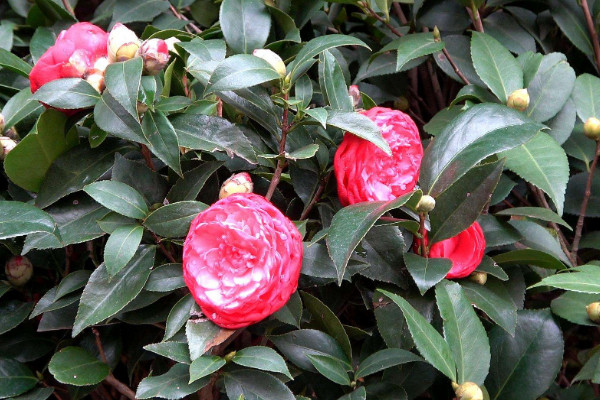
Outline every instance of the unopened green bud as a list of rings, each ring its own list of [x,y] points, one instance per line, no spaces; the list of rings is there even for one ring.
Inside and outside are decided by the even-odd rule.
[[[589,117],[584,124],[584,132],[585,136],[593,140],[598,141],[600,138],[600,120],[594,117]]]
[[[425,213],[432,211],[435,207],[436,203],[435,199],[431,196],[427,195],[423,195],[419,201],[416,206],[416,211],[421,212],[427,212]]]
[[[516,110],[520,111],[524,111],[528,108],[530,101],[530,97],[528,93],[527,89],[519,89],[512,92],[509,96],[507,102],[507,106]]]
[[[600,323],[600,302],[594,302],[585,307],[587,308],[586,309],[587,313],[590,320],[596,323]]]
[[[12,256],[5,265],[5,273],[9,282],[15,286],[23,286],[29,281],[33,274],[33,266],[29,259],[23,256]]]
[[[469,277],[470,280],[477,283],[484,286],[487,281],[488,274],[486,272],[478,271],[474,271]]]
[[[437,26],[434,26],[433,33],[435,43],[436,42],[440,42],[441,40],[441,35],[439,30]]]
[[[453,383],[453,387],[458,400],[483,400],[483,393],[480,387],[476,384],[472,382],[465,382],[460,385]]]

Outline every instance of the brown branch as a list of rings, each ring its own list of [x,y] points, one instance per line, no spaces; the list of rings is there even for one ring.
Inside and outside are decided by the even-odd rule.
[[[479,12],[479,11],[476,6],[472,3],[471,4],[471,8],[467,8],[467,10],[475,28],[478,32],[484,33],[484,30]]]
[[[466,77],[460,70],[454,61],[445,47],[442,50],[443,53],[455,72],[466,85],[470,85],[470,82]]]
[[[265,199],[270,200],[280,180],[281,176],[283,170],[287,164],[284,157],[285,153],[286,138],[290,128],[288,118],[289,120],[289,108],[287,102],[289,97],[288,93],[284,93],[284,102],[285,102],[282,121],[282,134],[281,139],[279,145],[279,156],[276,169],[270,183]]]
[[[433,90],[438,107],[441,111],[445,106],[445,103],[442,90],[436,73],[433,67],[430,58],[427,62],[427,68],[433,88]]]
[[[596,148],[595,155],[591,165],[583,200],[581,206],[580,210],[580,214],[577,222],[575,234],[572,245],[571,250],[571,258],[576,259],[579,247],[579,243],[582,235],[583,225],[588,204],[591,193],[592,180],[600,154],[600,142],[596,142]]]
[[[586,22],[587,27],[590,34],[593,46],[596,64],[599,71],[600,71],[600,45],[593,18],[590,12],[587,0],[581,0],[581,6],[583,10],[585,16]]]
[[[428,258],[429,254],[428,253],[428,245],[427,247],[425,238],[426,236],[426,232],[425,225],[426,217],[425,213],[421,213],[419,214],[420,222],[419,232],[422,236],[422,237],[420,241],[421,247],[421,256]]]
[[[162,239],[154,233],[152,231],[152,234],[154,237],[156,243],[163,254],[173,263],[178,263],[178,262],[171,253],[171,252],[167,250],[165,246],[162,243]]]
[[[198,34],[202,33],[202,30],[197,26],[193,23],[189,22],[190,20],[184,15],[178,12],[178,10],[172,5],[170,5],[170,9],[171,11],[178,19],[188,21],[188,25]]]
[[[403,36],[403,33],[401,32],[388,21],[384,18],[377,14],[370,6],[366,5],[366,6],[363,10],[366,14],[370,15],[388,27],[396,36],[401,37]]]
[[[68,12],[74,16],[75,16],[75,14],[74,10],[68,0],[62,0],[63,5]]]
[[[147,165],[152,171],[155,171],[155,167],[152,158],[152,156],[147,146],[143,144],[140,144],[142,154]]]
[[[399,3],[397,2],[393,2],[393,5],[395,12],[399,19],[402,25],[407,25],[409,22],[404,13]]]
[[[115,378],[111,371],[108,376],[103,380],[114,388],[120,393],[128,398],[132,400],[136,399],[134,391],[126,385]],[[92,328],[92,332],[94,333],[95,337],[96,345],[98,349],[101,358],[104,363],[108,364],[106,356],[101,341],[99,332],[96,328]]]
[[[319,200],[331,176],[332,172],[329,172],[321,182],[315,194],[306,208],[302,213],[300,217],[300,220],[305,220],[314,206]]]

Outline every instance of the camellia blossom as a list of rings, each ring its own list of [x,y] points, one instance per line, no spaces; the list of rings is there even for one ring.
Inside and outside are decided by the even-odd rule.
[[[295,225],[267,200],[262,196],[250,193],[238,193],[218,201],[197,216],[192,222],[183,248],[183,274],[186,284],[207,318],[223,328],[235,329],[255,323],[272,314],[284,306],[297,287],[302,261],[302,237]]]
[[[150,75],[155,75],[162,71],[168,62],[170,57],[167,41],[160,39],[154,38],[144,41],[138,50],[138,54],[142,57],[144,64],[144,71]]]
[[[361,113],[374,121],[380,129],[382,135],[391,148],[392,156],[388,155],[382,150],[370,142],[349,133],[345,134],[344,138],[335,155],[334,162],[334,167],[338,188],[338,196],[343,206],[366,201],[390,201],[413,190],[418,180],[423,153],[423,149],[418,130],[413,120],[406,114],[400,111],[382,107],[375,107]]]
[[[84,22],[74,24],[68,29],[61,32],[57,38],[56,42],[42,55],[34,66],[29,76],[31,90],[34,94],[42,85],[54,80],[64,78],[85,78],[93,70],[96,63],[100,59],[107,56],[107,42],[108,34],[100,28],[90,23]],[[69,114],[75,113],[77,110],[61,110]]]
[[[428,258],[449,258],[452,262],[452,267],[446,276],[447,279],[463,278],[469,276],[480,264],[484,255],[486,245],[486,241],[481,227],[478,221],[474,223],[456,236],[432,244],[429,250]],[[420,239],[415,238],[413,250],[418,253],[421,242]],[[427,236],[424,243],[428,243]]]

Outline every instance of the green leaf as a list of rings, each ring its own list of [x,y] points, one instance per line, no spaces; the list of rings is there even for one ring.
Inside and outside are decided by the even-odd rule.
[[[461,280],[460,283],[468,300],[477,308],[484,312],[491,319],[511,335],[514,335],[517,318],[517,309],[509,293],[506,288],[501,282],[489,279],[485,286],[474,282],[466,280]]]
[[[32,99],[32,95],[29,86],[12,97],[4,106],[2,110],[5,120],[5,129],[15,125],[24,120],[30,118],[34,118],[41,114],[44,108],[39,102]]]
[[[169,292],[186,286],[185,285],[182,272],[182,264],[179,263],[163,264],[153,270],[144,288],[146,291],[161,292]]]
[[[496,162],[477,166],[470,170],[436,198],[436,206],[433,211],[429,213],[431,226],[430,243],[438,242],[453,237],[466,229],[473,224],[490,199],[493,192],[497,185],[503,170],[504,162],[501,160]]]
[[[321,85],[321,89],[325,102],[329,104],[334,110],[353,111],[354,107],[350,98],[342,69],[335,57],[327,49],[321,53],[319,60],[319,81]]]
[[[227,395],[229,399],[264,400],[296,400],[294,394],[278,379],[267,373],[259,371],[242,369],[226,373],[224,382]]]
[[[106,243],[104,250],[104,261],[107,271],[110,276],[114,276],[123,268],[124,268],[135,254],[141,241],[143,233],[143,227],[139,225],[127,225],[120,227],[113,231]]]
[[[351,205],[342,209],[335,214],[332,220],[331,225],[327,239],[327,244],[330,255],[336,267],[338,276],[338,284],[341,284],[348,262],[354,251],[360,242],[375,223],[383,214],[389,211],[400,207],[406,204],[409,200],[416,203],[421,195],[420,191],[416,191],[402,196],[394,200],[387,202],[380,201],[374,202],[368,202]]]
[[[195,200],[205,184],[210,177],[222,164],[221,162],[213,162],[215,161],[205,163],[195,168],[184,173],[182,178],[179,179],[171,188],[166,198],[172,203],[183,201],[190,201]]]
[[[227,58],[218,65],[211,76],[206,89],[206,94],[216,92],[243,89],[273,80],[280,79],[279,73],[266,61],[260,58],[251,55],[243,54],[239,54]]]
[[[90,354],[81,347],[70,346],[62,349],[58,352],[54,354],[48,366],[49,371],[58,382],[76,386],[85,386],[97,384],[109,375],[109,369],[108,365],[100,361],[95,357]]]
[[[335,358],[327,355],[308,355],[307,357],[319,373],[335,383],[346,386],[350,386],[351,382],[343,363]]]
[[[35,192],[39,191],[45,176],[51,165],[59,156],[77,144],[78,138],[70,133],[65,136],[65,129],[67,118],[63,113],[55,110],[46,110],[38,120],[35,131],[28,134],[6,157],[4,164],[5,172],[13,183],[27,190]]]
[[[57,287],[54,287],[44,294],[36,304],[33,310],[29,316],[29,319],[33,319],[35,317],[44,313],[53,311],[61,309],[70,305],[74,303],[79,299],[80,295],[76,294],[71,295],[60,298],[61,299],[56,298]]]
[[[397,45],[397,54],[396,71],[400,71],[408,62],[421,57],[435,53],[442,50],[445,45],[443,41],[436,42],[432,33],[413,33],[415,34],[406,35],[396,41]]]
[[[186,325],[186,335],[188,342],[192,361],[203,355],[213,347],[218,345],[224,341],[236,331],[221,328],[209,320],[189,320]]]
[[[310,144],[286,154],[285,156],[287,160],[288,159],[293,161],[307,159],[313,157],[319,150],[319,144]]]
[[[288,301],[283,307],[273,314],[274,318],[284,323],[300,328],[300,324],[302,317],[303,306],[301,298],[297,291],[292,294],[292,295]],[[326,249],[325,252],[326,255]]]
[[[529,141],[544,126],[527,118],[524,114],[501,105],[487,103],[474,106],[454,119],[440,134],[436,136],[436,140],[426,149],[422,164],[419,182],[424,191],[435,197],[447,188],[476,164],[491,155],[514,148]]]
[[[589,33],[586,27],[586,24],[581,6],[574,0],[550,0],[549,3],[552,16],[559,27],[567,37],[578,49],[591,58],[594,53]]]
[[[3,334],[13,329],[27,319],[27,317],[33,308],[34,304],[33,302],[23,302],[16,300],[10,300],[2,305],[0,308],[0,334]]]
[[[189,365],[178,363],[173,366],[167,373],[156,376],[150,376],[143,379],[138,386],[135,397],[138,399],[148,399],[158,397],[168,399],[179,399],[198,391],[208,384],[210,380],[209,377],[197,380],[190,384]]]
[[[273,336],[269,336],[269,338],[286,358],[300,368],[313,372],[318,372],[308,358],[309,355],[328,355],[342,361],[350,367],[349,363],[344,352],[335,339],[323,332],[317,330],[307,329],[300,329],[285,334]]]
[[[217,371],[227,363],[223,358],[216,356],[202,356],[193,361],[190,367],[190,383],[207,376]]]
[[[381,289],[377,290],[386,296],[399,306],[402,312],[417,348],[423,357],[433,366],[453,381],[456,381],[456,367],[454,358],[451,350],[448,344],[429,322],[403,298],[397,295]]]
[[[317,107],[319,108],[310,108],[305,110],[305,113],[317,121],[324,128],[326,128],[327,120],[329,114],[327,110],[328,109]]]
[[[589,172],[582,172],[571,176],[567,186],[567,191],[568,195],[565,202],[565,212],[574,215],[580,215],[581,206],[586,190],[587,182],[589,178]],[[600,196],[600,177],[597,173],[592,176],[591,193],[585,215],[587,217],[596,217],[600,216],[600,203],[598,200]]]
[[[187,294],[174,305],[167,318],[165,333],[163,339],[163,341],[167,340],[174,336],[186,323],[190,317],[190,313],[195,304],[195,301],[191,295],[192,294]]]
[[[164,342],[149,344],[144,346],[143,348],[148,351],[155,353],[180,363],[189,364],[191,363],[188,346],[187,347],[187,343],[181,342],[172,342],[168,341]]]
[[[506,103],[509,95],[515,90],[523,88],[523,73],[518,62],[508,50],[492,37],[483,33],[473,32],[471,43],[471,54],[475,69],[480,77],[490,89],[499,99],[502,103]]]
[[[258,0],[224,0],[220,7],[219,20],[223,34],[230,48],[236,53],[244,53],[249,54],[254,50],[263,47],[268,38],[271,26],[271,17],[264,3]]]
[[[306,70],[308,66],[312,65],[313,58],[325,50],[341,46],[360,46],[368,48],[368,46],[361,40],[348,35],[334,34],[314,38],[306,43],[296,56],[295,60],[288,66],[288,71],[290,71],[292,82],[296,81]]]
[[[560,329],[553,320],[549,309],[542,310],[525,310],[519,311],[517,326],[513,337],[498,327],[493,328],[490,332],[489,336],[491,348],[491,365],[489,374],[485,384],[492,400],[535,399],[542,395],[554,380],[561,366],[563,353],[563,339]]]
[[[190,54],[187,60],[187,68],[190,73],[204,85],[208,83],[210,77],[219,63],[225,59],[226,53],[226,45],[224,40],[206,40],[194,39],[191,41],[177,44]]]
[[[535,265],[544,268],[560,270],[566,268],[556,256],[546,253],[548,252],[532,249],[519,249],[496,255],[493,258],[496,263],[503,265],[503,264],[508,265]]]
[[[595,294],[600,294],[600,271],[592,270],[594,271],[576,272],[571,272],[559,273],[546,277],[539,282],[529,287],[532,288],[546,286],[577,292]]]
[[[105,320],[120,311],[140,293],[150,274],[155,255],[155,248],[151,246],[141,246],[131,261],[117,274],[111,278],[104,264],[98,267],[92,274],[82,294],[72,333],[73,337],[80,333],[86,327]]]
[[[586,310],[586,306],[593,302],[598,301],[598,295],[594,294],[574,292],[568,291],[551,301],[551,309],[554,314],[575,324],[587,326],[596,326],[598,325],[590,320]]]
[[[39,388],[31,390],[20,396],[12,398],[14,400],[45,400],[49,398],[52,394],[54,392],[54,388],[37,387]]]
[[[183,201],[166,205],[159,208],[148,215],[144,222],[144,225],[159,236],[170,238],[186,236],[188,232],[190,223],[197,215],[208,207],[206,204],[194,201]]]
[[[65,78],[52,81],[45,84],[34,94],[32,98],[54,107],[62,109],[77,109],[93,107],[100,98],[100,94],[86,81],[80,78]]]
[[[56,292],[55,296],[55,300],[57,300],[64,296],[82,288],[83,288],[89,279],[91,272],[86,270],[77,270],[79,271],[74,271],[65,276],[58,286]]]
[[[179,149],[178,139],[174,129],[170,122],[162,112],[155,112],[147,111],[144,116],[142,127],[144,134],[149,143],[149,149],[162,161],[172,169],[179,175],[183,175],[180,164]]]
[[[556,223],[565,227],[572,231],[572,229],[566,221],[565,221],[553,211],[545,208],[537,207],[516,207],[512,208],[508,208],[500,211],[495,214],[498,215],[507,215],[524,216],[535,219]]]
[[[536,52],[536,45],[534,37],[526,29],[522,27],[516,19],[508,13],[499,10],[488,16],[483,21],[483,26],[486,33],[492,36],[496,39],[512,52],[520,55],[529,52]]]
[[[236,364],[243,366],[272,372],[281,373],[293,379],[286,364],[284,359],[274,350],[268,347],[262,346],[253,346],[239,350],[233,358],[232,361]]]
[[[116,152],[122,151],[131,148],[129,144],[119,143],[112,141],[107,141],[95,149],[90,149],[88,144],[82,144],[72,149],[61,156],[52,164],[47,173],[35,203],[40,207],[44,208],[50,205],[71,193],[81,190],[87,184],[93,182],[110,170],[113,165]]]
[[[571,266],[570,261],[563,251],[556,237],[552,235],[549,231],[542,226],[532,221],[520,220],[513,220],[508,223],[516,228],[523,237],[520,241],[522,244],[533,249],[539,250],[549,254],[560,260],[566,265]]]
[[[130,186],[120,182],[104,180],[90,184],[84,187],[84,191],[101,204],[111,210],[131,218],[140,219],[145,218],[148,213],[148,208],[145,200],[141,194]]]
[[[444,323],[444,335],[452,350],[456,364],[459,383],[468,382],[473,382],[481,386],[488,373],[490,362],[490,347],[486,331],[459,284],[453,282],[445,281],[436,286],[436,297],[439,310]]]
[[[201,150],[209,152],[224,151],[231,157],[235,154],[253,164],[257,163],[256,155],[250,142],[246,137],[240,128],[225,119],[218,117],[196,114],[183,114],[172,120],[172,124],[177,134],[179,145],[183,147],[197,150]]]
[[[470,38],[461,34],[454,35],[444,35],[445,47],[447,51],[458,68],[468,80],[472,84],[483,87],[487,86],[482,82],[474,68],[470,50]],[[450,77],[461,84],[464,84],[463,80],[459,77],[443,52],[439,52],[433,57],[439,67]],[[468,19],[468,14],[464,14]]]
[[[540,68],[527,88],[530,98],[530,104],[525,113],[535,120],[541,122],[549,120],[556,115],[565,105],[572,93],[575,82],[575,72],[566,61],[561,61],[545,71]]]
[[[337,316],[319,299],[306,292],[301,292],[302,297],[304,304],[312,316],[311,320],[314,327],[327,333],[333,337],[340,345],[344,351],[348,359],[352,359],[352,350],[349,338],[345,330]]]
[[[11,359],[4,358],[0,358],[0,397],[4,398],[16,396],[26,392],[35,386],[38,381],[29,368],[23,364]]]
[[[0,226],[1,228],[0,239],[6,239],[14,237],[21,236],[37,232],[46,232],[56,236],[57,239],[60,240],[60,235],[55,222],[49,214],[38,208],[32,205],[15,201],[0,201]]]
[[[386,154],[391,155],[391,151],[389,145],[382,136],[381,132],[375,123],[367,117],[361,114],[354,112],[341,111],[337,110],[331,110],[327,118],[327,125],[329,125],[346,131],[371,142],[384,151]]]
[[[0,48],[0,67],[4,68],[11,71],[15,72],[27,78],[29,77],[29,73],[31,72],[32,66],[17,56],[6,49]]]
[[[355,375],[355,379],[359,379],[395,366],[418,361],[423,361],[422,358],[406,350],[394,348],[383,349],[368,356],[360,363]]]
[[[591,380],[593,384],[600,382],[599,369],[600,352],[598,352],[598,347],[596,346],[588,352],[587,356],[589,357],[577,375],[573,378],[573,382],[576,382],[584,380]]]
[[[111,26],[116,22],[120,22],[124,24],[131,22],[142,21],[150,21],[164,11],[169,10],[169,2],[166,0],[121,0],[114,3],[115,5],[113,10]]]
[[[579,118],[584,122],[591,117],[600,118],[600,80],[598,77],[588,74],[583,74],[578,76],[575,82],[572,94],[572,98],[575,104]]]
[[[444,278],[452,267],[452,263],[451,260],[444,258],[425,258],[413,253],[406,252],[404,255],[404,259],[406,267],[422,295],[430,288],[434,286]]]
[[[96,104],[94,111],[94,121],[99,128],[117,137],[127,140],[133,141],[144,144],[148,143],[144,136],[141,125],[136,115],[132,115],[128,109],[117,100],[109,90],[105,90],[100,100]]]

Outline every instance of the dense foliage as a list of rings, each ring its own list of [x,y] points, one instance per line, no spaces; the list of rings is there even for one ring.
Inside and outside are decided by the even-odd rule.
[[[0,191],[0,259],[6,266],[0,282],[0,398],[40,400],[147,398],[388,400],[415,399],[587,400],[600,397],[600,229],[600,174],[594,174],[600,150],[600,49],[597,31],[600,1],[590,0],[363,0],[268,0],[8,0],[0,3],[0,98],[3,164]],[[182,275],[183,244],[193,218],[218,200],[222,182],[242,170],[252,177],[240,191],[252,186],[295,224],[303,238],[303,257],[298,289],[282,309],[255,324],[232,330],[219,327],[201,313]],[[377,124],[362,112],[377,105],[405,112],[414,120],[424,147],[417,185],[393,200],[356,203],[353,185],[368,174],[387,173],[390,148]],[[70,26],[86,20],[107,31],[120,22],[145,41],[143,46],[108,48],[109,66],[96,63],[106,53],[77,53],[83,69],[68,56],[70,70],[33,67]],[[365,167],[344,178],[342,203],[333,159],[346,131],[369,142]],[[465,264],[477,259],[477,270],[446,276],[459,255]],[[359,146],[342,161],[349,166],[363,149]],[[252,53],[265,47],[280,56],[286,69],[268,52]],[[169,39],[170,58],[166,56],[165,42],[150,39]],[[125,38],[136,37],[118,24]],[[30,73],[38,91],[30,92]],[[288,248],[282,259],[299,253]],[[406,169],[416,176],[419,166]]]

